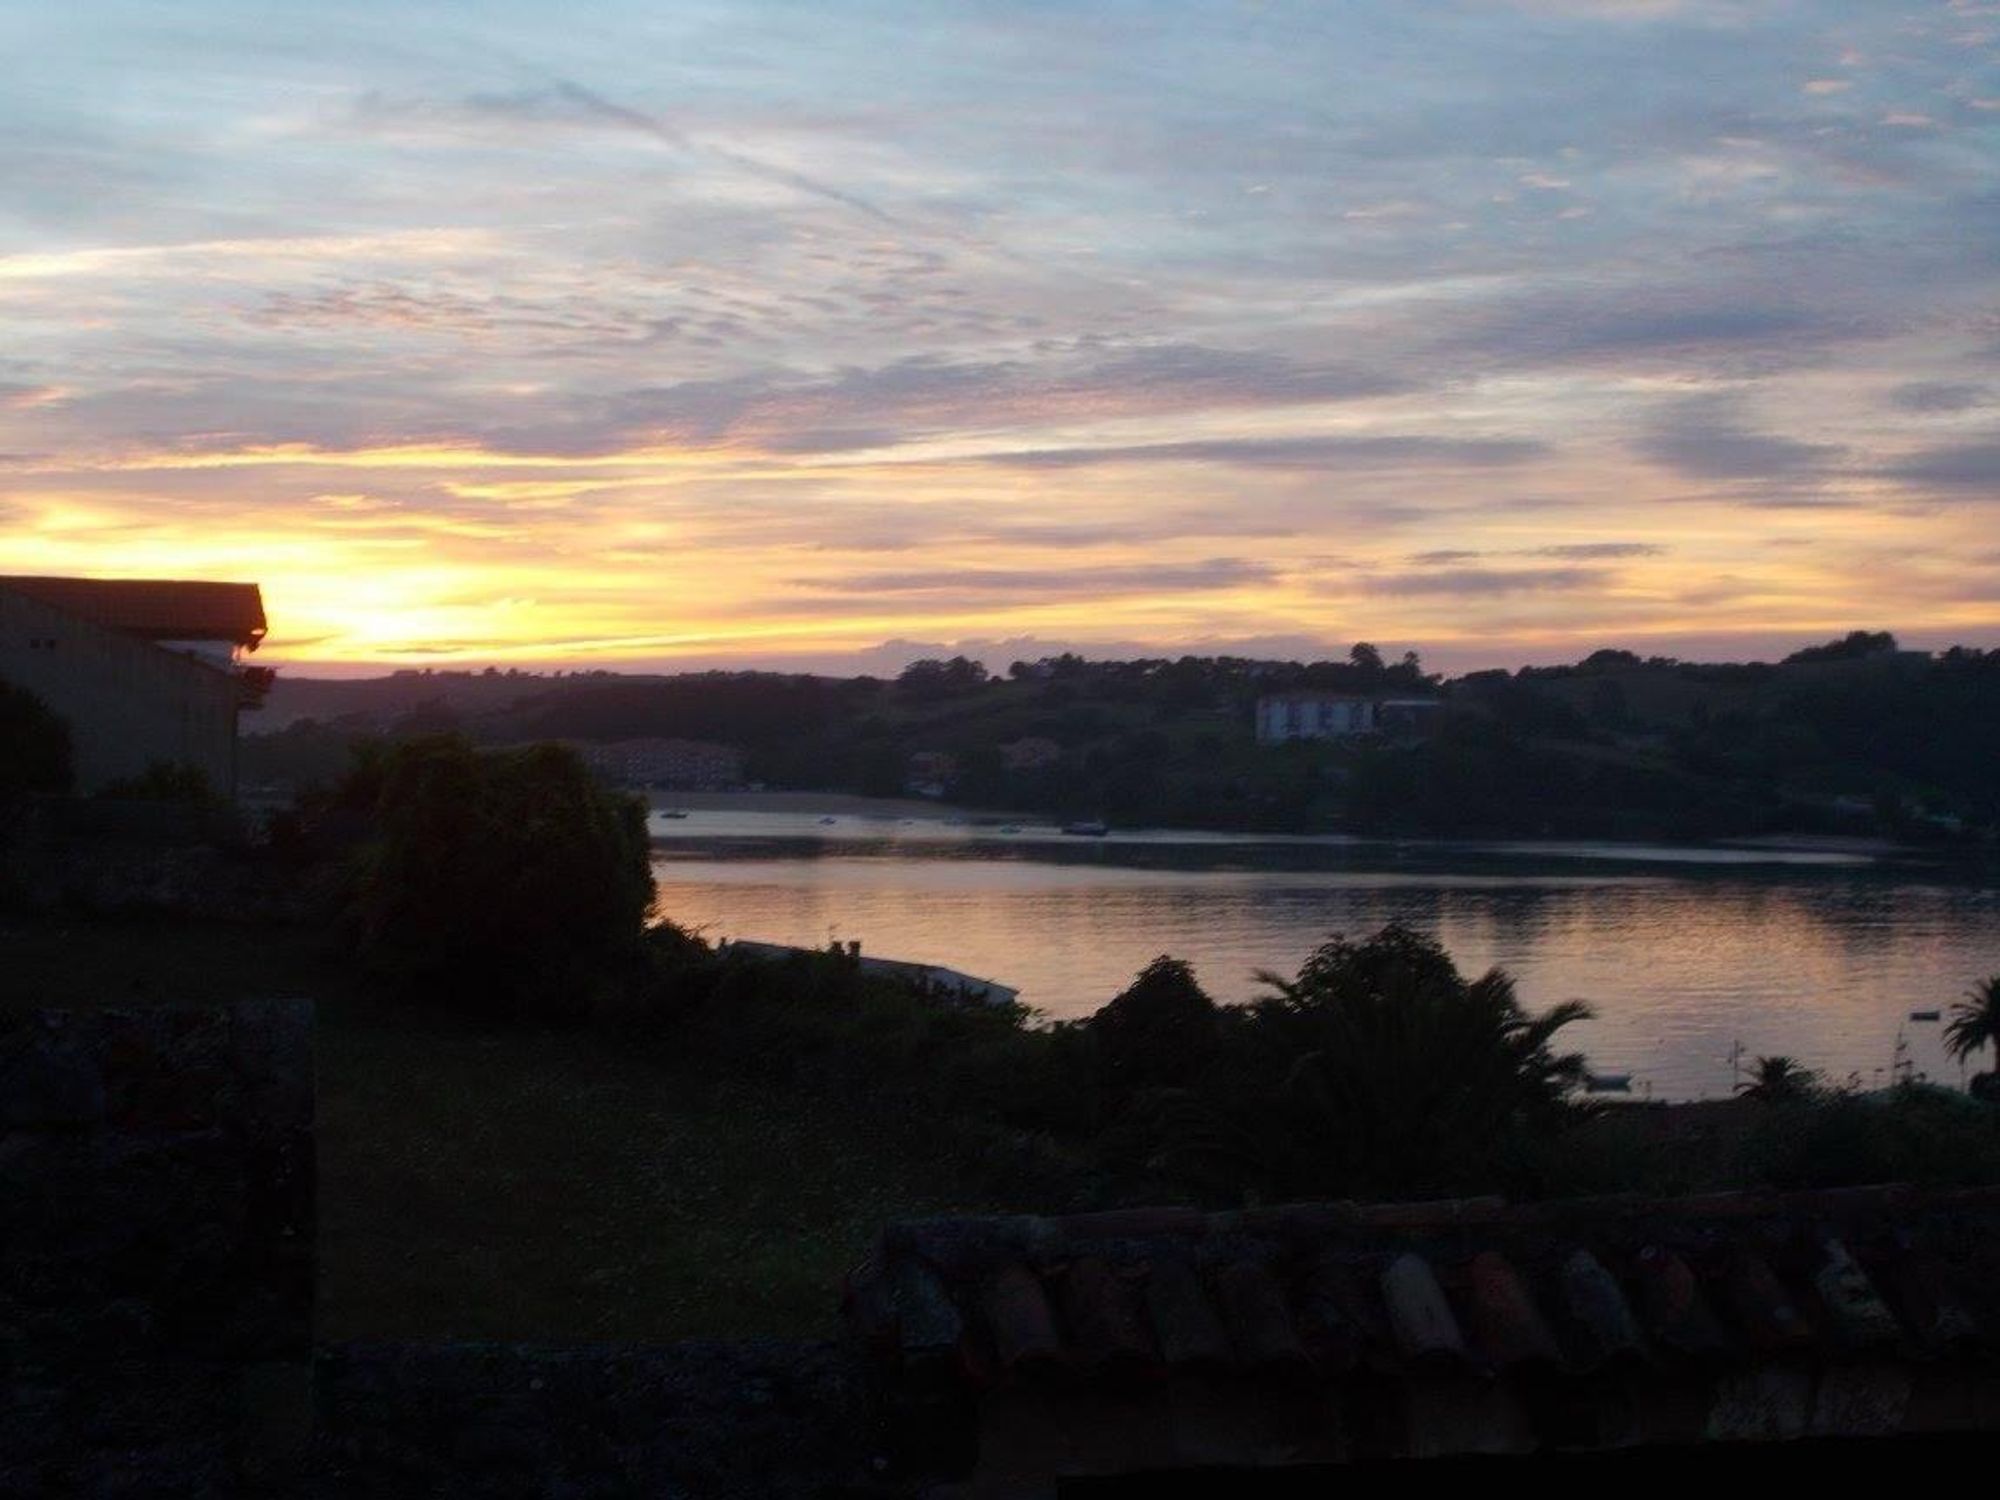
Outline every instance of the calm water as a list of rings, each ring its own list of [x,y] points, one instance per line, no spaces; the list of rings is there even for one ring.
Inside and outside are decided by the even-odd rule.
[[[814,945],[855,938],[874,954],[945,964],[1018,987],[1025,1002],[1054,1017],[1086,1015],[1120,990],[1146,961],[1163,952],[1187,959],[1219,1000],[1254,996],[1258,968],[1290,972],[1329,933],[1364,934],[1395,918],[1438,936],[1465,969],[1506,966],[1531,1007],[1582,997],[1598,1014],[1571,1034],[1600,1071],[1630,1071],[1659,1098],[1719,1095],[1730,1089],[1730,1048],[1791,1054],[1836,1076],[1875,1081],[1889,1068],[1900,1029],[1917,1070],[1956,1083],[1961,1071],[1942,1057],[1937,1025],[1908,1022],[1910,1010],[1947,1008],[1972,982],[2000,970],[2000,897],[1989,884],[1933,871],[1887,869],[1853,857],[1583,845],[1384,846],[1329,839],[1238,840],[1153,834],[1084,841],[1030,826],[1011,831],[931,820],[700,810],[654,824],[661,912],[711,935]]]

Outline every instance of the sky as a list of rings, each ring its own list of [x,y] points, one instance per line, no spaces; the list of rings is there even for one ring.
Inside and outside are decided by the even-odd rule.
[[[253,579],[266,591],[270,658],[309,670],[486,664],[871,666],[956,648],[1004,659],[1065,648],[1315,655],[1363,638],[1452,667],[1572,659],[1605,644],[1686,656],[1759,657],[1858,627],[1895,629],[1909,645],[2000,645],[2000,5],[1961,0],[675,0],[452,4],[0,0],[0,448],[0,571]]]

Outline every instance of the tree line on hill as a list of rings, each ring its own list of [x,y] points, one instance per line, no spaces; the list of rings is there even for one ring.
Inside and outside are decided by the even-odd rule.
[[[385,721],[304,722],[244,741],[245,779],[308,784],[338,775],[355,734],[460,731],[483,743],[664,737],[721,742],[741,750],[746,780],[771,787],[898,796],[918,784],[962,804],[1138,825],[1394,834],[1698,837],[1838,833],[1968,842],[1993,838],[2000,818],[2000,651],[1903,652],[1887,632],[1858,632],[1775,663],[1705,664],[1603,649],[1571,665],[1476,672],[1449,681],[1427,673],[1414,653],[1392,663],[1363,642],[1345,660],[1304,663],[1215,656],[1092,662],[1072,653],[1017,663],[1000,675],[965,657],[914,662],[895,680],[713,672],[666,678],[527,679],[505,708],[457,709],[446,696]],[[1252,720],[1263,694],[1308,690],[1372,697],[1438,696],[1443,707],[1423,736],[1257,744]]]

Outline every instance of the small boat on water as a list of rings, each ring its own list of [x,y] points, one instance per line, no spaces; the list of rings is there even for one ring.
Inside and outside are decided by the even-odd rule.
[[[1022,831],[1020,825],[1016,824],[1004,824],[999,826],[998,832],[1004,835],[1011,835],[1018,834]]]
[[[1061,832],[1066,835],[1084,837],[1105,837],[1109,831],[1108,825],[1101,820],[1080,820],[1062,825]]]
[[[685,820],[689,815],[687,811],[676,809],[657,810],[656,816],[669,820]]]
[[[1631,1073],[1609,1073],[1601,1074],[1591,1073],[1585,1075],[1584,1089],[1587,1094],[1604,1093],[1627,1093],[1631,1092],[1632,1078]]]
[[[818,818],[818,823],[823,826],[831,826],[837,824],[837,818],[833,816],[829,815]]]
[[[1935,1023],[1941,1019],[1941,1011],[1934,1009],[1928,1010],[1911,1010],[1908,1019],[1912,1022],[1920,1022]]]

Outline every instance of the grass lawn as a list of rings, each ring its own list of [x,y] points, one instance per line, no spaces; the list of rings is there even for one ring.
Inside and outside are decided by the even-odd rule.
[[[312,935],[214,927],[75,923],[0,927],[0,1007],[199,1001],[306,995],[318,1002],[320,1334],[333,1338],[640,1339],[833,1331],[839,1280],[888,1218],[976,1207],[946,1150],[860,1100],[815,1097],[634,1053],[585,1033],[480,1026],[382,1004],[324,957]]]

